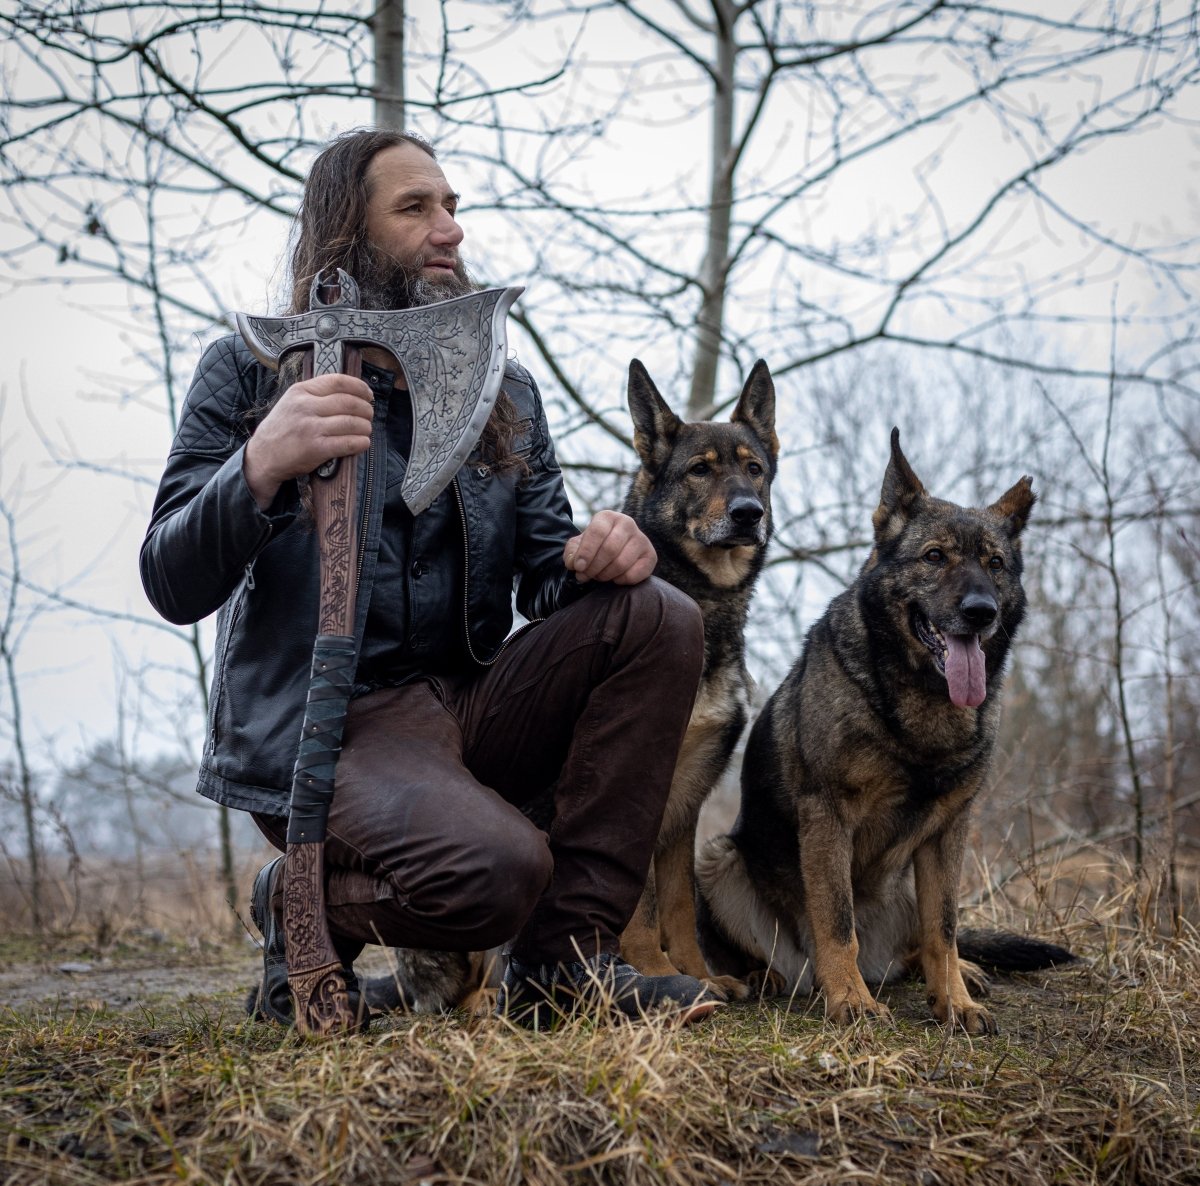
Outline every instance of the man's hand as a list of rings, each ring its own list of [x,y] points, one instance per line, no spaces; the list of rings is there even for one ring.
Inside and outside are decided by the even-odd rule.
[[[286,390],[259,425],[246,446],[243,458],[243,471],[248,487],[261,510],[269,508],[283,482],[308,474],[330,459],[358,455],[369,449],[373,410],[371,390],[363,380],[340,374],[326,374],[293,385]]]
[[[568,540],[564,549],[564,563],[581,583],[590,580],[610,581],[622,585],[637,584],[649,577],[654,570],[657,558],[653,545],[628,515],[612,511],[600,511],[580,535]]]

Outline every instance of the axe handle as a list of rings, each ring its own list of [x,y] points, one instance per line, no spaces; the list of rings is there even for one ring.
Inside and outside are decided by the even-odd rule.
[[[296,1024],[299,1034],[317,1036],[356,1030],[360,1021],[350,1006],[343,969],[329,933],[326,910],[324,866],[325,823],[334,792],[334,776],[357,657],[354,633],[357,577],[355,571],[360,457],[339,462],[330,477],[309,476],[320,563],[319,621],[303,728],[292,788],[284,872],[284,930],[289,986],[294,999]],[[360,351],[346,348],[343,369],[356,377],[360,372]],[[304,362],[304,378],[312,377],[312,351],[308,351]]]
[[[310,489],[319,547],[320,583],[318,634],[353,636],[358,578],[355,569],[358,516],[358,486],[361,456],[340,460],[329,478],[310,475]],[[346,346],[343,367],[344,373],[358,377],[361,372],[361,353],[356,347]],[[311,363],[311,351],[305,361],[305,375]]]

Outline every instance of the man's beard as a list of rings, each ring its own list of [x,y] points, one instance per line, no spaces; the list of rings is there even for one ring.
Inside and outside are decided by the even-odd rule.
[[[457,255],[454,270],[443,279],[431,280],[422,275],[423,259],[419,256],[405,260],[384,251],[369,243],[363,253],[356,279],[359,290],[360,307],[367,309],[381,309],[390,310],[417,307],[477,292],[478,287]]]

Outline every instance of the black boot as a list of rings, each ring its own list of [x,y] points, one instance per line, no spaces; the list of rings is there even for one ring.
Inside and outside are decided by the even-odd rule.
[[[552,1029],[565,1019],[584,1013],[638,1019],[653,1014],[664,1014],[686,1025],[709,1015],[720,1002],[701,981],[687,975],[645,976],[616,955],[606,953],[581,961],[534,965],[510,958],[499,992],[496,1014],[532,1030]]]
[[[291,1026],[295,1024],[295,1005],[288,983],[284,934],[282,882],[285,858],[279,856],[260,870],[254,881],[250,906],[251,919],[262,935],[264,971],[261,983],[249,995],[246,1008],[251,1019]],[[334,943],[342,963],[350,1008],[359,1019],[359,1032],[367,1032],[370,1016],[351,962],[361,951],[363,944],[351,941],[340,942],[335,938]]]

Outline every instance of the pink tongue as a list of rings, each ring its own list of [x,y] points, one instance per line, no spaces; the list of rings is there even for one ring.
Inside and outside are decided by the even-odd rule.
[[[961,636],[946,634],[944,638],[948,651],[945,663],[945,673],[952,702],[959,707],[978,707],[986,699],[985,659],[976,635]]]

